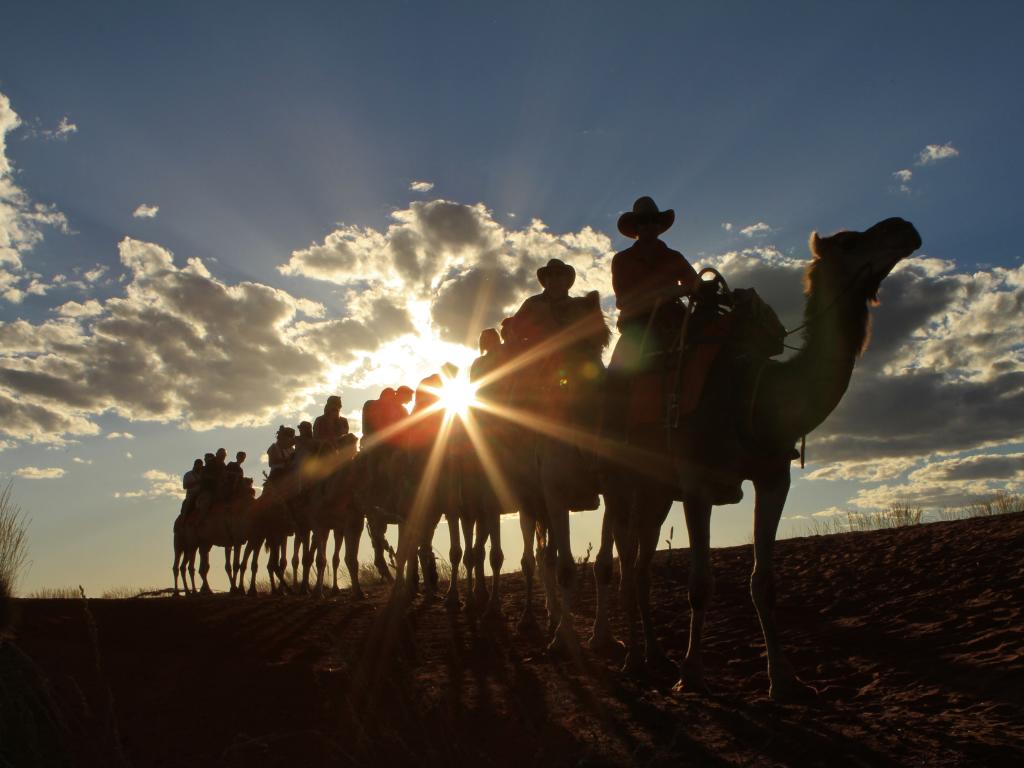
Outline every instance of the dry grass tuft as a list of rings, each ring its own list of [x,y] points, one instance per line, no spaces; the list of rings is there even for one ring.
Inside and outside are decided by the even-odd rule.
[[[19,577],[28,564],[28,538],[27,531],[29,521],[20,508],[14,503],[12,498],[13,482],[9,481],[0,493],[0,600],[14,595]]]
[[[999,492],[989,499],[958,507],[950,507],[926,512],[923,507],[914,506],[909,502],[892,503],[887,509],[873,512],[847,512],[845,519],[840,515],[823,519],[817,518],[810,521],[805,535],[816,536],[850,532],[863,532],[898,528],[934,522],[959,520],[1024,512],[1024,495]]]
[[[35,599],[78,599],[80,596],[78,587],[46,587],[35,590],[27,595],[28,598]]]

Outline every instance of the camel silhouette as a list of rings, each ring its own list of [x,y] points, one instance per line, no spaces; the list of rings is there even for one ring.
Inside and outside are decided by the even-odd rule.
[[[766,645],[771,697],[788,700],[815,692],[799,679],[781,649],[774,613],[775,593],[773,551],[776,533],[790,485],[790,467],[796,442],[821,424],[839,403],[848,386],[856,360],[865,348],[869,333],[869,305],[876,301],[880,283],[900,261],[921,246],[921,238],[910,222],[891,217],[862,232],[842,231],[824,239],[813,233],[809,243],[813,258],[805,273],[805,326],[803,347],[791,360],[767,362],[733,408],[746,415],[748,433],[742,445],[743,476],[753,482],[755,494],[754,527],[754,565],[749,586]],[[620,553],[620,588],[629,630],[626,667],[675,668],[659,648],[650,609],[650,562],[660,537],[660,529],[677,494],[682,496],[691,552],[689,583],[690,624],[689,644],[677,686],[686,690],[705,690],[701,645],[704,622],[713,589],[710,555],[710,523],[712,506],[696,472],[669,454],[679,488],[666,487],[662,478],[649,478],[640,473],[626,472],[607,488],[601,546],[594,565],[598,593],[591,647],[602,647],[613,641],[608,619],[613,543]],[[642,648],[635,619],[638,610],[642,624],[644,644]]]

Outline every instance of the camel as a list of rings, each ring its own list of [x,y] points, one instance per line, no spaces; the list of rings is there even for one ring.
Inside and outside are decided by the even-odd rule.
[[[534,622],[532,611],[532,582],[537,560],[534,550],[535,538],[540,552],[540,570],[546,598],[551,648],[576,646],[571,601],[577,566],[571,550],[569,531],[570,512],[598,508],[598,497],[594,463],[584,450],[585,441],[579,437],[595,431],[600,415],[598,395],[604,369],[600,356],[610,340],[610,333],[601,310],[597,292],[571,299],[564,329],[540,346],[550,350],[535,367],[522,369],[516,376],[511,399],[522,401],[519,407],[506,412],[522,439],[517,441],[516,458],[506,463],[520,503],[520,523],[524,542],[523,571],[526,584],[526,602],[519,627],[527,630]],[[539,390],[534,383],[525,393],[522,389],[525,381],[540,382]]]
[[[197,593],[195,578],[195,555],[197,548],[194,531],[183,513],[179,512],[175,519],[173,526],[173,537],[174,559],[172,570],[174,577],[174,595],[179,596],[178,580],[180,575],[182,583],[182,588],[188,595]],[[191,579],[191,589],[189,583],[186,573]]]
[[[175,558],[172,568],[175,578],[175,594],[178,595],[178,578],[180,573],[186,592],[197,593],[195,582],[195,557],[198,552],[200,559],[199,570],[202,586],[198,591],[207,594],[211,592],[208,581],[210,551],[214,545],[225,547],[225,567],[232,594],[242,588],[238,577],[240,551],[249,534],[251,498],[247,496],[225,501],[215,500],[212,493],[205,491],[199,496],[192,514],[187,518],[179,512],[174,524],[174,544]],[[191,591],[185,579],[187,569],[192,582]]]
[[[209,555],[213,546],[223,546],[225,551],[225,568],[232,594],[240,590],[239,567],[239,557],[241,548],[250,536],[252,497],[246,494],[224,501],[214,499],[211,493],[203,492],[196,503],[194,533],[200,559],[199,572],[202,582],[201,593],[211,593],[207,578],[209,570]]]
[[[266,545],[268,552],[267,570],[272,594],[285,594],[289,592],[285,577],[288,536],[294,533],[294,523],[289,507],[289,495],[287,490],[291,484],[286,476],[275,484],[267,483],[263,486],[260,496],[254,500],[252,507],[250,530],[239,572],[245,574],[250,555],[252,559],[249,595],[257,594],[255,581],[258,568],[258,555],[260,548]]]
[[[459,512],[461,489],[461,478],[452,457],[447,455],[443,444],[435,449],[407,451],[397,454],[396,467],[405,467],[398,472],[404,479],[399,496],[400,519],[394,590],[410,598],[418,592],[418,575],[417,561],[424,574],[424,585],[427,596],[432,598],[437,588],[437,571],[433,561],[432,544],[434,533],[442,517],[447,521],[450,539],[449,561],[452,565],[449,587],[444,599],[451,609],[459,605],[458,582],[458,568],[463,556],[459,526]]]
[[[432,539],[442,516],[446,518],[449,527],[451,576],[445,600],[451,609],[459,606],[458,583],[458,568],[463,556],[459,528],[459,510],[461,503],[461,458],[458,442],[452,440],[453,418],[440,407],[438,393],[443,385],[440,374],[434,374],[420,382],[411,420],[403,430],[403,450],[395,452],[390,463],[389,474],[396,495],[395,508],[399,521],[399,533],[393,594],[411,598],[418,590],[417,552],[420,565],[423,569],[426,594],[431,598],[437,587],[436,569],[433,565]]]
[[[839,403],[847,388],[857,358],[867,345],[869,325],[868,305],[875,302],[880,283],[900,261],[921,246],[921,239],[913,225],[897,217],[880,222],[864,232],[842,231],[829,237],[810,236],[811,262],[805,274],[806,296],[803,349],[786,361],[767,361],[752,377],[735,408],[745,423],[741,457],[742,475],[753,482],[755,497],[754,524],[754,565],[750,582],[751,594],[764,637],[771,698],[781,700],[815,695],[814,689],[801,681],[782,651],[774,614],[775,590],[773,560],[775,536],[790,485],[790,463],[797,454],[793,444],[820,425]],[[591,644],[599,647],[613,641],[608,623],[608,593],[611,579],[613,542],[620,552],[620,587],[629,628],[626,668],[643,665],[674,668],[658,647],[649,605],[650,562],[660,536],[660,528],[677,493],[682,497],[691,553],[688,593],[691,615],[688,645],[677,690],[706,691],[701,652],[703,626],[714,585],[710,562],[710,520],[712,507],[698,481],[667,488],[663,481],[634,474],[605,496],[606,506],[601,545],[594,568],[598,590],[597,612]],[[644,645],[641,649],[634,618],[638,608],[643,627]],[[694,477],[692,471],[676,464],[677,478]]]
[[[485,617],[497,619],[501,615],[500,583],[500,571],[505,558],[501,548],[500,517],[503,511],[503,505],[499,495],[493,487],[493,479],[486,474],[480,457],[471,452],[463,457],[462,476],[462,504],[460,508],[460,519],[465,546],[464,563],[467,574],[467,595],[473,596],[466,606],[483,608]],[[485,548],[489,540],[491,545],[489,560],[492,572],[492,587],[488,593],[484,572]],[[489,451],[492,457],[496,454],[493,437],[484,429],[483,439],[487,444],[475,446],[475,451]]]
[[[361,485],[365,471],[365,462],[356,457],[353,450],[341,457],[341,461],[335,471],[322,481],[314,495],[312,504],[313,548],[316,554],[317,577],[313,595],[322,596],[327,561],[326,556],[327,538],[333,530],[335,546],[332,562],[333,570],[332,590],[335,595],[340,591],[337,583],[341,544],[345,543],[345,561],[350,577],[352,596],[358,599],[365,597],[359,582],[358,548],[362,532],[364,516],[360,499],[363,492]]]

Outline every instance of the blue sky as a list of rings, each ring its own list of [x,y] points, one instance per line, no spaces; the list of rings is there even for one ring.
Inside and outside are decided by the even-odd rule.
[[[1006,321],[1021,305],[1020,197],[1021,53],[1016,37],[1024,14],[1015,4],[720,3],[680,8],[678,4],[424,4],[102,4],[13,2],[0,15],[0,92],[20,121],[5,125],[6,188],[0,233],[35,233],[13,245],[19,263],[4,261],[0,319],[24,344],[5,347],[0,368],[47,373],[47,388],[14,375],[0,381],[0,393],[18,405],[0,453],[0,471],[15,476],[17,500],[33,515],[33,566],[24,585],[164,583],[174,505],[168,486],[197,453],[222,445],[259,456],[279,423],[314,414],[333,386],[340,388],[350,411],[391,374],[365,366],[367,356],[401,358],[401,346],[454,340],[475,267],[491,242],[503,243],[504,298],[511,307],[534,288],[512,269],[557,252],[572,255],[584,286],[606,291],[607,255],[625,245],[614,220],[641,193],[678,212],[666,240],[698,263],[723,264],[771,297],[785,318],[799,313],[799,268],[811,230],[862,229],[892,214],[912,220],[925,238],[919,261],[887,282],[876,319],[876,355],[868,352],[845,404],[809,443],[810,459],[786,511],[793,517],[912,496],[940,506],[1022,483],[1019,333]],[[167,307],[165,253],[173,253],[173,280],[233,296],[204,320],[204,333],[242,316],[244,361],[212,348],[237,373],[250,363],[262,376],[286,360],[289,376],[253,394],[227,372],[164,370],[171,347],[150,338],[152,380],[130,378],[128,362],[97,346],[96,324],[148,303],[179,319],[186,306]],[[716,544],[746,541],[749,505],[716,512]],[[418,242],[420,284],[373,251]],[[364,326],[383,312],[394,321],[388,337],[366,342]],[[577,517],[576,548],[596,539],[596,515]],[[259,326],[269,305],[288,315],[281,325]],[[26,468],[64,470],[60,477],[30,480]],[[517,561],[516,526],[509,521],[509,562]],[[242,394],[219,406],[211,386]],[[142,204],[159,207],[151,219],[131,215]],[[33,215],[35,203],[51,206],[47,221]]]

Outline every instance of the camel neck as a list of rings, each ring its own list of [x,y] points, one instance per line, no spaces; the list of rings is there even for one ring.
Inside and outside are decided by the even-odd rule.
[[[803,347],[795,356],[766,372],[765,402],[758,409],[767,421],[771,435],[790,441],[810,432],[822,423],[838,404],[847,390],[855,363],[867,337],[868,325],[867,305],[862,297],[831,294],[827,292],[809,296],[805,313],[807,321]]]

